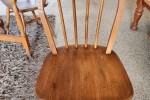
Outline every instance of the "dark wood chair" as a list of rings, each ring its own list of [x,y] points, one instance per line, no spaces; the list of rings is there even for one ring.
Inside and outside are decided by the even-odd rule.
[[[143,13],[145,6],[149,11],[150,9],[150,0],[137,0],[137,7],[135,11],[133,23],[132,22],[131,29],[133,30],[137,30],[138,29],[137,25],[138,27],[138,23]]]
[[[51,38],[49,38],[51,48],[52,52],[48,54],[45,60],[42,68],[38,77],[35,87],[35,92],[38,98],[42,100],[130,100],[133,95],[133,89],[131,83],[125,70],[123,66],[116,53],[112,49],[120,23],[123,12],[124,4],[124,0],[118,0],[118,5],[117,12],[112,29],[108,43],[107,47],[99,46],[98,43],[98,38],[100,30],[100,26],[103,8],[104,0],[101,1],[97,25],[96,34],[94,45],[88,44],[88,34],[89,16],[90,0],[86,0],[85,31],[85,44],[78,44],[77,22],[76,11],[76,0],[72,0],[74,25],[75,45],[68,45],[68,43],[63,15],[61,4],[61,0],[57,0],[59,9],[63,32],[65,42],[65,46],[57,48],[50,33],[54,31],[51,30],[51,26],[47,20],[43,7],[42,0],[39,0],[38,7],[39,5],[39,13],[46,33],[49,33]]]

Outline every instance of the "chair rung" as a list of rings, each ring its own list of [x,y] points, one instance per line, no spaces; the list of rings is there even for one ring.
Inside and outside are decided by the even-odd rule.
[[[36,22],[41,19],[39,18],[35,19],[32,19],[26,22],[25,24],[29,24],[35,22]]]
[[[23,38],[23,37],[16,36],[4,35],[0,35],[0,40],[5,41],[20,42],[22,42]]]

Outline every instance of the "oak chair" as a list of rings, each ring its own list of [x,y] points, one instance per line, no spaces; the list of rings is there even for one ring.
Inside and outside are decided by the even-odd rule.
[[[135,11],[133,23],[132,22],[131,28],[132,30],[136,30],[138,29],[137,25],[138,27],[138,23],[143,13],[144,9],[145,6],[149,11],[150,9],[150,0],[137,0],[137,7]]]
[[[99,37],[101,19],[103,10],[104,0],[101,0],[96,32],[94,45],[88,44],[88,29],[89,21],[88,23],[89,18],[90,0],[86,0],[86,4],[85,27],[85,42],[83,45],[78,43],[77,17],[76,14],[76,0],[72,0],[72,4],[74,24],[74,28],[75,44],[73,45],[68,45],[68,42],[66,32],[65,23],[62,10],[61,0],[57,0],[63,32],[64,39],[65,43],[65,46],[57,48],[56,47],[55,43],[51,34],[49,34],[53,32],[51,26],[47,20],[42,2],[42,0],[38,0],[39,13],[46,33],[50,35],[49,41],[51,41],[50,45],[52,52],[48,54],[45,60],[35,85],[35,93],[37,97],[41,100],[130,100],[133,95],[133,89],[131,83],[125,70],[123,66],[116,53],[112,49],[116,36],[123,13],[124,4],[124,0],[118,0],[118,6],[116,15],[108,43],[107,47],[103,47],[98,45],[98,35]]]
[[[35,11],[36,10],[38,9],[36,2],[36,0],[15,0],[14,4],[14,6],[15,4],[18,9],[19,13],[21,17],[21,19],[23,23],[24,28],[26,31],[26,25],[31,23],[36,22],[38,25],[38,20],[40,19],[36,16]],[[6,4],[6,27],[7,35],[9,33],[9,29],[10,19],[10,13],[14,13],[13,12],[15,13],[15,11],[14,11],[12,2],[9,1],[11,0],[0,0],[2,1],[5,6]],[[28,20],[30,21],[25,21],[24,17],[24,13],[26,13],[27,12],[32,12],[32,14],[34,18],[35,19]],[[47,5],[47,3],[45,3],[44,7],[48,6]]]
[[[37,22],[38,24],[38,19],[40,19],[36,17],[34,10],[37,10],[38,8],[35,0],[1,0],[6,6],[7,7],[6,20],[6,27],[5,31],[6,30],[4,33],[6,34],[1,34],[0,36],[0,40],[7,41],[18,42],[22,43],[25,49],[28,56],[31,56],[30,50],[29,47],[30,47],[26,32],[26,24],[32,23],[33,22]],[[12,12],[14,12],[17,24],[21,32],[21,36],[13,36],[9,35],[9,30],[10,14]],[[23,13],[28,12],[31,11],[34,17],[35,18],[29,21],[25,22]],[[44,7],[48,6],[47,5],[46,0],[43,0]]]

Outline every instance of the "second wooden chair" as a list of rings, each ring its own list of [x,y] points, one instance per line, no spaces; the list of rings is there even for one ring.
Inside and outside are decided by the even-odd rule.
[[[26,25],[30,23],[34,22],[38,23],[38,20],[41,18],[37,18],[34,11],[38,9],[38,7],[36,1],[37,0],[1,0],[6,6],[7,10],[6,15],[6,32],[4,32],[8,34],[6,35],[0,35],[0,40],[7,41],[18,42],[22,43],[25,49],[28,56],[32,56],[31,55],[29,47],[29,43],[26,32]],[[9,29],[10,17],[10,13],[12,13],[12,11],[15,15],[16,21],[19,28],[21,32],[21,36],[11,36],[7,35],[9,34]],[[30,19],[32,20],[26,22],[24,18],[24,13],[26,12],[32,12],[34,19]],[[43,1],[44,7],[48,6],[47,5],[46,0]]]

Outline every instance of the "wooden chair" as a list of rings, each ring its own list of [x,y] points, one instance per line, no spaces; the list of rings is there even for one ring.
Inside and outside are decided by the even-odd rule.
[[[7,7],[6,20],[6,31],[5,33],[7,34],[0,35],[0,40],[6,41],[21,42],[23,45],[25,49],[28,56],[31,56],[31,54],[29,49],[30,45],[29,47],[29,43],[26,33],[26,24],[32,23],[33,22],[37,22],[38,24],[38,19],[40,19],[36,17],[34,10],[37,10],[38,8],[35,0],[19,0],[21,1],[17,0],[1,0],[6,6]],[[15,13],[15,17],[17,22],[17,24],[21,32],[21,36],[17,37],[19,36],[11,36],[7,33],[9,33],[9,29],[10,15],[11,12],[14,12]],[[22,15],[26,12],[28,12],[31,11],[34,17],[35,18],[27,22],[25,22],[24,17],[24,15]],[[45,8],[47,4],[46,1],[46,0],[43,1],[44,6]]]
[[[137,0],[137,7],[135,11],[134,18],[134,20],[131,26],[132,31],[133,30],[137,30],[138,26],[137,28],[138,24],[138,23],[143,13],[144,9],[145,6],[149,11],[150,9],[150,0]]]
[[[17,7],[22,20],[24,28],[26,29],[26,25],[31,23],[36,22],[38,24],[39,17],[38,19],[35,13],[35,10],[39,9],[38,8],[36,2],[36,0],[15,0],[14,5],[18,6]],[[6,6],[6,30],[8,35],[9,29],[10,17],[10,13],[14,12],[15,13],[14,9],[13,8],[13,4],[9,1],[11,0],[2,0],[3,4],[7,5]],[[24,17],[24,13],[26,13],[27,12],[32,12],[32,14],[34,18],[35,19],[28,20],[30,21],[25,21]],[[45,3],[44,7],[48,6],[47,5],[47,3]]]
[[[121,19],[123,12],[124,4],[124,0],[118,0],[118,7],[117,12],[112,29],[108,43],[107,47],[103,47],[98,45],[98,38],[100,30],[100,26],[103,8],[104,0],[101,1],[97,25],[96,34],[94,45],[88,44],[88,34],[89,16],[90,0],[86,0],[85,31],[85,44],[78,44],[77,22],[76,11],[76,0],[72,0],[74,25],[75,45],[68,45],[67,37],[61,4],[61,0],[57,0],[59,9],[63,32],[65,42],[65,46],[56,49],[56,47],[51,34],[51,38],[48,39],[51,41],[51,49],[52,51],[46,58],[37,80],[35,87],[35,92],[37,96],[40,100],[130,100],[133,95],[133,89],[131,83],[125,70],[123,66],[116,53],[112,49],[114,43]],[[46,33],[51,33],[51,27],[47,20],[46,16],[43,10],[42,0],[39,0],[39,4],[38,2],[40,16]]]

